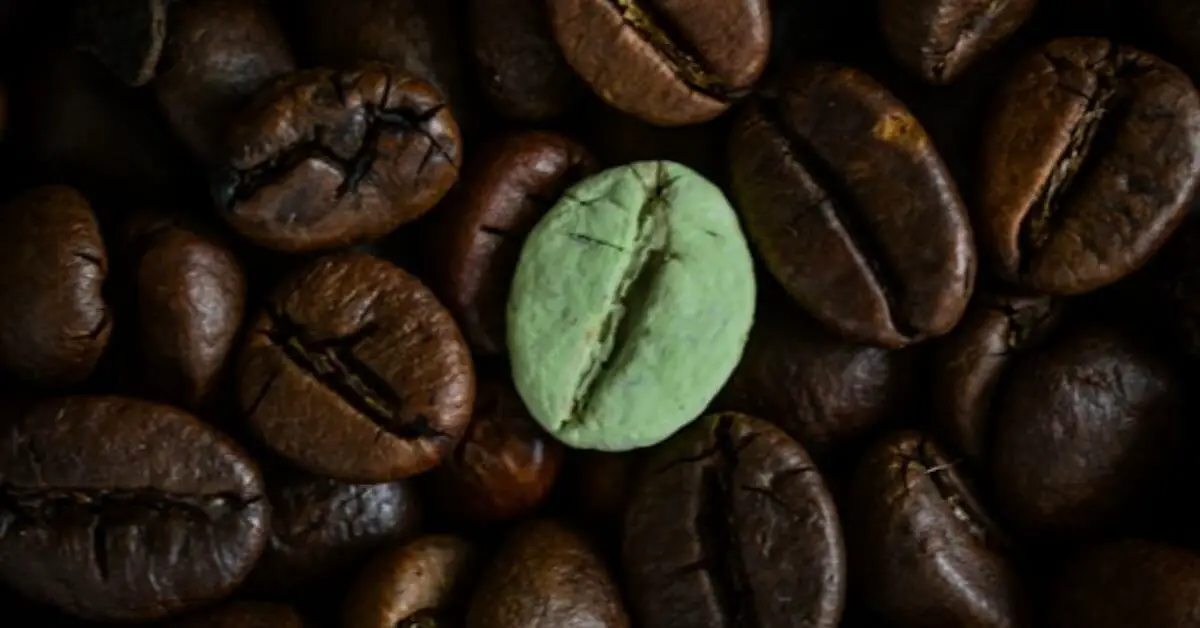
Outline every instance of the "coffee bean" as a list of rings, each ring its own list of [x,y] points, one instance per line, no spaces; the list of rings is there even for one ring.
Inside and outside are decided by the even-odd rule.
[[[1103,287],[1137,270],[1158,250],[1180,222],[1200,180],[1200,98],[1190,80],[1173,66],[1147,53],[1099,39],[1056,39],[1022,60],[1000,96],[983,142],[982,197],[976,218],[982,248],[1001,278],[1046,293],[1077,294]]]
[[[933,361],[932,419],[945,443],[954,451],[962,454],[974,470],[982,470],[988,451],[991,417],[997,394],[1006,375],[1011,374],[1011,366],[1017,358],[1046,340],[1061,320],[1062,302],[1046,297],[1034,297],[1005,293],[980,293],[956,329],[938,343]]]
[[[434,288],[455,315],[473,349],[481,355],[498,355],[505,349],[505,314],[509,284],[516,268],[525,236],[568,188],[596,170],[595,162],[582,146],[561,135],[537,131],[510,135],[495,140],[473,155],[473,165],[464,176],[455,194],[438,213],[441,223],[429,240],[428,267],[434,270]]]
[[[635,616],[644,628],[732,626],[751,628],[780,628],[800,625],[821,628],[837,627],[843,609],[845,593],[845,557],[838,515],[824,481],[802,447],[780,430],[759,419],[732,413],[707,416],[659,447],[647,460],[646,475],[636,486],[626,513],[622,556]]]
[[[1053,536],[1079,534],[1117,527],[1139,513],[1159,484],[1169,482],[1182,426],[1182,383],[1169,362],[1130,335],[1106,326],[1077,326],[1047,346],[1016,363],[995,410],[992,450],[992,483],[1002,515],[1026,533]]]
[[[912,355],[844,341],[809,318],[773,286],[762,290],[753,328],[741,361],[715,403],[721,408],[767,417],[798,441],[815,457],[823,459],[854,443],[888,418],[902,414],[907,407],[913,385]]]
[[[262,0],[199,0],[173,5],[169,17],[168,35],[154,84],[155,96],[176,134],[201,163],[210,166],[218,165],[226,127],[237,110],[259,89],[273,80],[295,69],[293,60],[282,32],[273,15]]]
[[[351,482],[388,482],[426,471],[450,455],[469,423],[476,381],[468,350],[450,315],[418,280],[383,260],[362,253],[348,252],[320,258],[277,287],[264,310],[255,317],[242,359],[238,389],[242,413],[269,447],[311,472]]]
[[[229,594],[250,571],[266,543],[269,510],[259,473],[252,461],[228,439],[191,416],[167,406],[118,397],[71,397],[38,403],[0,432],[0,580],[26,595],[85,618],[106,621],[152,620],[185,610]]]
[[[95,215],[86,199],[72,188],[57,186],[29,190],[0,209],[0,274],[0,316],[5,322],[0,331],[0,368],[23,381],[40,386],[57,387],[78,384],[90,375],[109,339],[113,320],[101,290],[108,274],[108,260]]]
[[[154,78],[167,33],[167,13],[172,0],[82,0],[72,5],[70,22],[76,46],[95,55],[114,75],[127,84],[134,87],[146,84]]]
[[[472,581],[477,559],[474,551],[466,541],[454,536],[425,536],[381,555],[367,567],[351,587],[345,608],[343,628],[449,628],[458,624],[454,610],[463,608],[463,593]]]
[[[505,543],[491,566],[485,573],[471,601],[465,628],[559,628],[563,626],[592,626],[596,628],[628,628],[629,624],[617,586],[602,560],[594,551],[585,538],[556,522],[536,519],[518,528]]]
[[[724,112],[733,100],[745,95],[757,80],[766,63],[770,47],[770,21],[767,0],[559,0],[547,4],[553,30],[568,62],[602,99],[614,107],[652,123],[668,126],[701,123]]]
[[[544,1],[539,0],[468,0],[466,17],[480,85],[492,108],[501,115],[512,119],[534,121],[556,118],[570,111],[581,95],[583,86],[564,59],[551,30]]]
[[[226,166],[217,177],[213,191],[219,211],[235,229],[262,246],[295,253],[369,241],[423,215],[438,202],[456,180],[461,159],[458,128],[437,89],[394,66],[367,64],[343,71],[319,69],[296,72],[263,91],[233,120],[226,142]]]
[[[260,602],[235,602],[169,623],[169,628],[304,628],[304,622],[295,610],[286,605]]]
[[[1156,319],[1166,323],[1168,333],[1177,342],[1176,347],[1190,357],[1200,357],[1200,218],[1194,216],[1187,219],[1156,259],[1156,268],[1152,269],[1148,282],[1155,302],[1151,305]]]
[[[1067,561],[1058,577],[1051,600],[1048,626],[1052,628],[1114,628],[1130,626],[1153,626],[1157,628],[1183,628],[1194,626],[1200,608],[1200,556],[1184,550],[1146,541],[1125,540],[1105,543],[1081,552]]]
[[[241,265],[225,244],[184,217],[164,212],[140,215],[131,224],[123,254],[132,256],[129,272],[136,291],[137,308],[136,329],[140,351],[141,389],[150,397],[188,407],[199,406],[214,391],[243,320],[246,287]]]
[[[893,56],[909,71],[932,83],[944,84],[955,81],[975,60],[1012,34],[1028,19],[1037,4],[1037,0],[1022,0],[999,2],[991,0],[883,0],[878,4],[883,35]]]
[[[248,581],[247,586],[254,591],[274,596],[301,594],[316,590],[320,585],[339,581],[383,548],[414,536],[423,522],[423,509],[415,490],[407,480],[380,484],[351,484],[312,475],[288,468],[269,468],[266,473],[267,492],[272,506],[271,534],[266,550]]]
[[[846,534],[851,563],[850,572],[865,601],[894,627],[1014,627],[1027,625],[1021,581],[1009,557],[1010,544],[985,510],[957,466],[934,442],[913,431],[895,432],[870,448],[856,467],[846,502]]]
[[[436,472],[439,499],[447,510],[474,521],[485,522],[517,518],[531,512],[546,499],[558,475],[564,454],[563,447],[540,427],[530,416],[510,382],[493,377],[479,381],[472,420],[453,457]]]
[[[943,163],[921,125],[893,95],[865,74],[848,68],[819,64],[800,66],[750,104],[735,129],[731,148],[732,188],[749,235],[770,271],[796,301],[825,325],[852,340],[897,348],[948,332],[960,319],[973,288],[976,258],[967,212]]]

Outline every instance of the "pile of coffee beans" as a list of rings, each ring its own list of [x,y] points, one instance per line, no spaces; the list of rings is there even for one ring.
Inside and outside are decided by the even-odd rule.
[[[6,0],[0,8],[0,627],[136,625],[186,628],[1200,628],[1200,460],[1200,212],[1200,2],[1178,0]]]

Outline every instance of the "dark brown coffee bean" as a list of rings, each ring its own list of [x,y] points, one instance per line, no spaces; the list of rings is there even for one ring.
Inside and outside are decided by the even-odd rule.
[[[558,117],[568,112],[579,99],[583,86],[564,59],[551,30],[546,11],[546,3],[541,0],[467,0],[467,22],[480,84],[493,109],[501,115],[516,120],[539,121]]]
[[[1050,620],[1047,625],[1053,628],[1122,628],[1133,626],[1164,628],[1192,628],[1200,615],[1200,557],[1185,550],[1139,540],[1125,540],[1105,543],[1081,552],[1067,561],[1058,577],[1050,604]]]
[[[460,624],[454,620],[454,610],[463,608],[463,594],[472,581],[476,560],[475,553],[465,540],[449,536],[426,536],[381,555],[367,567],[351,587],[346,603],[342,627],[347,628],[450,628]]]
[[[493,141],[473,156],[473,164],[444,208],[439,210],[437,232],[431,238],[427,263],[435,276],[434,287],[456,317],[473,349],[484,356],[502,354],[505,347],[505,315],[509,288],[525,236],[565,190],[596,170],[596,163],[582,146],[561,135],[537,131],[510,135]]]
[[[113,318],[101,292],[108,273],[108,260],[96,219],[86,199],[74,189],[58,186],[30,190],[0,209],[0,283],[0,316],[5,322],[0,328],[0,368],[23,381],[40,386],[57,387],[81,383],[91,374],[110,337]]]
[[[436,471],[439,500],[454,514],[476,521],[485,522],[517,518],[530,513],[546,499],[558,475],[564,455],[563,446],[540,427],[532,418],[510,382],[493,377],[479,381],[471,424],[451,459]]]
[[[597,555],[584,537],[556,522],[543,520],[525,523],[507,540],[491,566],[484,574],[470,604],[466,628],[560,628],[564,626],[589,626],[597,628],[628,628],[629,623],[618,588],[601,557]]]
[[[731,413],[704,417],[650,453],[645,476],[636,486],[626,513],[622,556],[635,616],[645,628],[707,628],[713,626],[736,626],[748,628],[831,628],[839,624],[845,597],[845,555],[838,516],[828,489],[803,448],[779,429],[759,419]]]
[[[1038,0],[1017,0],[997,2],[993,0],[880,0],[879,15],[884,37],[891,53],[905,68],[929,82],[941,84],[953,82],[978,58],[1015,32],[1029,18]]]
[[[1057,39],[1021,61],[998,100],[997,112],[989,123],[983,145],[982,198],[976,218],[982,248],[1002,278],[1042,292],[1060,294],[1083,293],[1111,283],[1137,270],[1158,250],[1180,222],[1200,180],[1200,97],[1187,76],[1155,56],[1102,39]]]
[[[616,108],[655,124],[670,126],[699,123],[714,118],[728,109],[731,101],[746,94],[759,77],[768,59],[771,29],[767,0],[559,0],[547,4],[553,30],[568,62],[602,99]]]
[[[154,84],[155,94],[175,133],[201,163],[211,166],[219,163],[225,131],[231,118],[253,93],[274,79],[294,70],[294,63],[281,29],[263,0],[193,0],[172,6],[169,18],[168,37]]]
[[[992,446],[992,483],[1002,515],[1026,533],[1051,535],[1079,533],[1114,527],[1138,513],[1160,483],[1168,483],[1182,427],[1182,384],[1171,364],[1135,339],[1110,327],[1078,327],[1014,365],[996,408]]]
[[[741,360],[716,402],[718,407],[769,418],[820,460],[861,438],[887,418],[903,413],[911,396],[913,356],[872,346],[851,344],[832,334],[805,315],[783,295],[769,289],[761,291],[755,322]]]
[[[166,213],[141,215],[131,223],[124,255],[131,255],[130,275],[136,291],[136,333],[139,348],[141,388],[148,396],[186,407],[195,407],[206,401],[215,388],[242,324],[245,307],[246,282],[241,267],[231,250],[221,241],[183,217]]]
[[[430,2],[422,0],[302,0],[296,8],[302,43],[315,63],[333,67],[351,67],[364,61],[382,61],[399,67],[408,73],[435,86],[446,98],[455,118],[467,129],[473,127],[477,106],[472,99],[462,57],[463,21],[457,9],[458,2]]]
[[[346,252],[321,258],[280,285],[253,324],[242,360],[238,387],[242,413],[269,447],[311,472],[351,482],[389,482],[429,470],[451,454],[468,425],[474,399],[475,377],[468,349],[451,316],[417,279],[383,260],[362,253]]]
[[[1010,366],[1018,357],[1044,341],[1061,319],[1062,303],[1047,297],[1033,297],[1010,294],[978,294],[961,323],[937,345],[933,366],[932,418],[944,442],[954,451],[964,456],[974,470],[982,471],[986,455],[991,417],[997,392]]]
[[[734,132],[731,151],[732,187],[749,234],[770,271],[794,299],[824,324],[850,339],[896,348],[946,333],[959,321],[973,289],[976,257],[967,212],[941,158],[920,124],[896,97],[865,74],[848,68],[819,64],[799,67],[750,105]]]
[[[151,620],[176,613],[227,595],[245,578],[264,548],[268,532],[269,505],[264,496],[261,476],[251,460],[233,442],[193,417],[168,406],[117,397],[72,397],[39,403],[0,432],[0,579],[24,594],[85,618],[107,621]]]
[[[72,4],[71,27],[78,47],[93,54],[119,79],[130,86],[141,86],[151,81],[154,77],[166,37],[168,8],[173,0],[81,0]]]
[[[304,628],[304,622],[294,609],[286,605],[260,602],[234,602],[171,622],[167,628]]]
[[[273,596],[300,595],[324,584],[336,582],[364,563],[382,548],[415,536],[423,521],[423,509],[413,486],[407,481],[378,484],[351,484],[311,475],[291,468],[269,468],[266,473],[267,490],[272,507],[271,536],[266,550],[249,579],[247,587],[256,592]]]
[[[915,432],[904,431],[889,436],[870,448],[856,467],[846,502],[846,533],[851,562],[850,572],[865,601],[895,628],[1026,627],[1021,584],[1008,556],[1008,545],[955,464],[936,444]]]
[[[391,65],[368,64],[340,72],[322,69],[296,72],[265,90],[233,121],[227,140],[227,163],[213,188],[219,210],[235,229],[260,245],[284,251],[299,252],[357,243],[379,238],[430,210],[456,181],[461,160],[458,126],[435,88]]]

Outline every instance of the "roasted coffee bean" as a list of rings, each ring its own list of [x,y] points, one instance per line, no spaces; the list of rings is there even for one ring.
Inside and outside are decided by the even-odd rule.
[[[837,337],[809,318],[777,290],[768,288],[761,291],[754,325],[740,363],[717,400],[716,406],[768,418],[798,441],[816,458],[825,458],[854,443],[890,417],[902,414],[908,405],[914,381],[911,355],[867,345],[852,344]]]
[[[656,449],[647,461],[645,477],[636,485],[626,513],[622,556],[635,617],[645,628],[732,626],[751,628],[781,628],[795,626],[800,617],[805,627],[830,628],[837,626],[843,611],[846,581],[845,555],[838,516],[828,489],[803,448],[780,430],[759,419],[732,413],[706,416]]]
[[[140,358],[141,389],[147,396],[187,407],[199,406],[214,391],[241,326],[245,307],[246,282],[239,261],[223,242],[184,216],[164,212],[140,215],[131,222],[123,254],[132,257],[128,271],[136,292],[136,328]]]
[[[892,434],[870,448],[856,467],[846,502],[846,538],[851,562],[850,573],[865,601],[894,628],[1018,627],[1028,625],[1021,583],[1009,556],[1012,546],[983,508],[954,461],[932,441],[913,431]]]
[[[267,492],[272,506],[271,535],[265,552],[247,582],[249,589],[274,596],[300,594],[326,583],[335,582],[363,564],[380,549],[415,536],[423,521],[423,508],[414,489],[408,481],[360,485],[314,476],[294,469],[269,467],[266,472]]]
[[[1080,38],[1055,40],[1022,60],[998,99],[997,112],[988,125],[983,143],[982,196],[976,219],[981,247],[1002,279],[1045,293],[1078,294],[1108,285],[1140,268],[1161,246],[1183,218],[1200,179],[1200,95],[1182,72],[1148,53],[1098,39]]]
[[[380,556],[368,566],[353,584],[346,602],[343,624],[344,628],[452,628],[460,624],[461,614],[454,611],[463,608],[465,590],[471,585],[477,561],[475,553],[466,541],[452,536],[427,536],[392,550]]]
[[[1050,344],[1017,362],[997,403],[992,440],[992,483],[1000,513],[1025,533],[1050,536],[1078,534],[1116,527],[1141,513],[1160,485],[1169,483],[1182,429],[1182,383],[1169,361],[1133,337],[1108,326],[1076,326]]]
[[[434,271],[434,288],[454,314],[473,349],[480,355],[496,355],[504,352],[506,328],[504,316],[508,298],[508,289],[518,261],[524,237],[567,189],[596,170],[596,163],[582,146],[561,135],[536,131],[510,135],[494,140],[472,156],[474,166],[468,170],[455,193],[439,211],[437,233],[430,237],[427,266]]]
[[[588,626],[598,628],[626,628],[630,625],[616,584],[600,556],[592,549],[586,538],[556,522],[536,519],[518,528],[506,542],[490,567],[484,574],[471,602],[466,623],[466,628],[559,628],[565,626]]]
[[[90,375],[111,336],[112,318],[102,292],[108,272],[108,260],[96,218],[87,200],[72,188],[57,186],[32,189],[0,208],[0,291],[0,315],[5,322],[0,331],[0,368],[24,382],[44,387],[62,387],[80,383]]]
[[[170,623],[167,628],[304,628],[304,621],[291,607],[280,604],[257,602],[236,602],[205,611]]]
[[[1200,612],[1200,556],[1181,549],[1140,540],[1121,540],[1102,544],[1082,551],[1068,560],[1058,576],[1050,602],[1048,626],[1052,628],[1123,628],[1129,626],[1142,626],[1160,628],[1191,628]]]
[[[892,54],[905,68],[929,82],[941,84],[953,82],[979,57],[1015,32],[1029,17],[1037,4],[1037,0],[880,0],[879,12],[883,35]]]
[[[220,213],[242,234],[262,246],[290,252],[303,252],[377,239],[430,210],[456,181],[461,160],[458,126],[435,88],[392,65],[367,64],[345,71],[318,69],[297,72],[267,88],[232,122],[226,145],[226,166],[218,176],[213,190]]]
[[[493,377],[479,381],[472,420],[453,457],[436,472],[439,499],[447,510],[471,520],[485,522],[517,518],[532,511],[546,499],[558,475],[564,454],[563,446],[543,430],[531,417],[510,382]]]
[[[351,482],[388,482],[427,471],[451,454],[470,421],[476,381],[468,350],[451,316],[418,280],[387,262],[363,253],[347,252],[320,258],[281,284],[254,321],[241,362],[238,390],[242,413],[268,446],[311,472]]]
[[[172,7],[169,17],[168,36],[154,83],[155,95],[174,131],[199,161],[208,166],[217,165],[221,156],[225,130],[234,114],[259,89],[274,79],[294,70],[294,62],[281,29],[263,0],[191,0]]]
[[[466,17],[480,85],[492,108],[501,115],[512,119],[534,121],[556,118],[568,112],[579,99],[583,86],[564,59],[550,28],[543,0],[468,0]]]
[[[476,112],[462,58],[463,26],[455,2],[431,2],[420,0],[303,0],[295,7],[302,45],[317,64],[335,67],[350,67],[365,61],[382,61],[400,67],[407,73],[432,84],[446,97],[456,119],[466,128],[472,127]]]
[[[933,361],[932,419],[943,441],[954,451],[962,455],[975,471],[982,471],[988,451],[990,419],[1003,378],[1010,373],[1010,365],[1021,355],[1043,342],[1061,320],[1062,303],[1048,297],[1034,297],[1003,293],[981,294],[976,297],[957,329],[938,343]]]
[[[12,420],[0,435],[0,580],[24,594],[85,618],[106,621],[151,620],[186,610],[228,594],[245,578],[263,550],[268,532],[269,505],[263,494],[262,478],[252,461],[233,442],[191,416],[167,406],[125,398],[79,396],[41,402]]]
[[[890,92],[863,73],[843,67],[820,64],[800,66],[789,73],[778,87],[766,90],[750,105],[735,129],[731,148],[732,188],[748,232],[767,266],[792,297],[821,322],[850,339],[895,348],[947,333],[960,319],[973,289],[976,257],[967,212],[945,166],[919,122]]]
[[[71,27],[76,46],[93,54],[120,80],[131,86],[142,86],[154,78],[166,37],[168,8],[174,0],[80,0],[71,6]]]
[[[769,55],[771,27],[767,0],[558,0],[547,4],[552,27],[568,62],[602,99],[616,108],[655,124],[670,126],[705,122],[724,112],[733,100],[745,95],[760,76]]]

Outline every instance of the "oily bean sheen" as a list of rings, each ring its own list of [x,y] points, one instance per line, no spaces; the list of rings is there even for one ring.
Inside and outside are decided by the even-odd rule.
[[[234,602],[171,622],[165,628],[304,628],[304,623],[296,611],[286,605],[260,602]]]
[[[26,595],[88,619],[107,621],[153,620],[215,600],[230,593],[246,576],[263,550],[268,532],[269,505],[264,496],[261,476],[250,458],[228,439],[193,417],[170,407],[126,398],[80,396],[47,401],[33,406],[0,432],[0,580]]]
[[[887,437],[868,450],[856,467],[847,498],[847,541],[851,562],[850,572],[866,600],[893,628],[1017,628],[1028,625],[1023,620],[1021,585],[999,530],[983,509],[953,461],[936,444],[915,432],[900,432]]]
[[[1169,483],[1182,426],[1183,384],[1169,362],[1133,337],[1107,326],[1076,326],[1042,350],[1036,351],[1014,365],[993,419],[991,478],[1001,515],[1028,534],[1064,535],[1114,527],[1136,514],[1158,486]]]
[[[435,270],[434,288],[455,316],[476,354],[497,355],[505,349],[505,314],[509,284],[516,268],[524,238],[566,190],[597,169],[595,162],[585,148],[568,138],[554,133],[535,131],[510,135],[493,141],[472,156],[474,166],[466,173],[455,194],[439,212],[440,223],[437,235],[430,240],[428,265]]]
[[[587,626],[591,628],[629,628],[630,623],[623,606],[620,593],[602,558],[596,554],[586,538],[556,522],[536,520],[522,525],[506,542],[482,579],[473,596],[467,616],[466,628],[560,628],[566,626]]]
[[[249,106],[235,118],[226,137],[224,165],[212,186],[219,212],[235,229],[261,246],[289,252],[310,251],[376,239],[431,210],[457,179],[461,156],[458,126],[436,88],[395,66],[369,63],[341,71],[317,69],[294,72],[258,94]]]
[[[478,567],[476,552],[464,539],[446,535],[435,535],[424,537],[382,553],[364,570],[350,588],[343,616],[342,628],[453,628],[460,624],[444,621],[451,611],[465,607],[464,592],[473,583],[474,573]],[[493,625],[488,628],[505,628],[501,625]]]
[[[1037,0],[881,0],[878,5],[883,35],[891,53],[905,68],[929,82],[943,84],[955,81],[978,58],[1010,35],[1025,22],[1037,4]]]
[[[568,62],[600,97],[615,108],[655,124],[670,126],[704,122],[724,112],[733,100],[746,94],[761,74],[769,54],[771,29],[768,2],[764,0],[558,0],[548,3],[552,28]]]
[[[622,557],[635,616],[644,628],[830,628],[837,626],[844,606],[846,567],[839,519],[826,484],[802,447],[780,430],[759,419],[732,413],[706,416],[652,452],[643,479],[636,485],[626,512]]]
[[[294,594],[304,592],[312,587],[343,577],[383,547],[415,535],[424,515],[414,487],[406,480],[379,484],[351,484],[288,469],[273,469],[266,473],[267,491],[272,507],[271,534],[266,550],[249,579],[248,585],[252,590],[272,594]]]
[[[1200,178],[1200,96],[1186,75],[1164,61],[1144,52],[1098,39],[1079,38],[1055,40],[1021,60],[999,97],[983,141],[982,197],[977,218],[980,245],[1000,277],[1044,293],[1081,294],[1111,283],[1137,270],[1156,252],[1182,220]]]
[[[193,0],[172,6],[168,21],[168,35],[154,84],[155,95],[173,130],[198,160],[206,165],[215,165],[220,157],[225,128],[236,111],[256,91],[273,79],[294,70],[294,62],[281,29],[263,0]]]
[[[87,200],[77,190],[55,186],[29,190],[0,209],[0,269],[0,316],[5,321],[0,330],[0,368],[26,383],[53,387],[79,384],[91,374],[109,340],[112,326],[111,313],[101,292],[108,273],[108,258],[95,215]]]
[[[1045,340],[1061,320],[1062,302],[1048,298],[998,294],[978,294],[958,327],[938,344],[933,362],[932,390],[933,421],[945,443],[954,451],[964,456],[974,470],[981,470],[988,452],[990,419],[1001,384],[1011,365],[1017,358]]]
[[[871,78],[856,70],[825,64],[800,66],[751,103],[736,126],[731,147],[732,187],[748,233],[769,270],[795,300],[825,325],[851,339],[896,348],[948,332],[961,317],[973,288],[976,257],[967,212],[946,167],[923,128],[901,102]]]
[[[1106,543],[1083,551],[1066,562],[1055,583],[1050,605],[1049,628],[1123,628],[1131,626],[1162,628],[1192,628],[1200,615],[1200,556],[1185,550],[1145,541],[1126,540]]]
[[[414,475],[434,467],[452,452],[470,420],[476,380],[467,347],[450,315],[419,280],[387,262],[364,253],[346,252],[318,259],[281,284],[252,324],[241,364],[238,394],[243,415],[268,446],[311,472],[351,482],[387,482]]]

